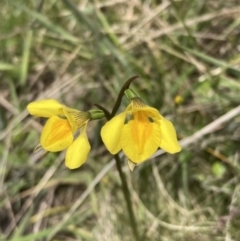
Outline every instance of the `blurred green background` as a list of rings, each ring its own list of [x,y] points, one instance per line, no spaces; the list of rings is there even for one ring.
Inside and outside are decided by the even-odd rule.
[[[214,241],[240,241],[240,235],[240,115],[240,43],[240,0],[132,0],[34,0],[0,0],[0,208],[0,240],[23,241],[41,240],[70,241],[78,240],[87,241],[133,240],[120,181],[114,162],[102,143],[99,132],[105,120],[91,122],[87,129],[92,148],[87,161],[81,168],[73,171],[67,169],[64,164],[64,153],[48,153],[41,156],[32,153],[38,144],[42,126],[46,121],[29,116],[26,107],[28,103],[37,99],[54,98],[70,107],[85,111],[94,108],[93,103],[99,103],[110,111],[121,87],[127,79],[134,75],[142,76],[131,85],[147,104],[156,108],[167,118],[173,122],[184,149],[178,154],[173,155],[160,153],[137,167],[132,173],[128,170],[126,158],[122,158],[131,193],[140,235],[144,241]],[[124,98],[121,111],[129,103]]]

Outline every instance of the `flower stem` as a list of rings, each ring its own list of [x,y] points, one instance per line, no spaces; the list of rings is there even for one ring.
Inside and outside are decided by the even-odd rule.
[[[122,188],[124,196],[126,202],[127,208],[129,215],[130,223],[133,235],[135,239],[135,241],[140,241],[139,233],[138,232],[136,219],[133,211],[132,204],[130,197],[130,193],[128,187],[125,174],[124,173],[122,169],[121,162],[120,158],[118,154],[114,155],[116,162],[117,167],[121,180],[122,184]]]
[[[114,117],[118,110],[121,104],[122,98],[124,95],[124,91],[129,88],[130,84],[136,79],[141,76],[138,75],[136,75],[132,77],[126,81],[126,82],[121,89],[118,95],[118,97],[116,101],[111,114],[111,118]]]

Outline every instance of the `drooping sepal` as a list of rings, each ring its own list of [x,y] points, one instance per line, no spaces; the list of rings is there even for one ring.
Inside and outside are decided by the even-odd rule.
[[[133,172],[136,166],[136,163],[133,163],[129,158],[128,161],[128,166],[131,172],[132,171]]]

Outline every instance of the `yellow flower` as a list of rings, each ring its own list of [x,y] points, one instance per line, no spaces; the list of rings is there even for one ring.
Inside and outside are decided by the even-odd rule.
[[[174,102],[178,105],[181,105],[182,104],[184,100],[182,96],[178,95],[174,98]]]
[[[111,154],[116,154],[122,149],[126,156],[134,163],[139,163],[144,161],[154,154],[159,147],[167,152],[172,153],[180,152],[181,148],[177,139],[175,130],[171,122],[166,119],[154,108],[145,105],[141,99],[137,97],[135,97],[124,111],[113,118],[104,125],[101,131],[102,140]]]
[[[63,151],[61,150],[67,149],[66,153],[65,164],[68,168],[73,169],[80,167],[86,160],[91,147],[88,140],[86,132],[86,128],[87,124],[91,117],[88,112],[83,112],[73,109],[61,104],[53,99],[48,99],[44,100],[41,100],[30,103],[27,107],[30,114],[38,117],[42,117],[49,118],[43,128],[40,140],[40,143],[43,149],[47,151],[54,152]],[[79,136],[74,140],[74,134],[79,128],[81,132]]]

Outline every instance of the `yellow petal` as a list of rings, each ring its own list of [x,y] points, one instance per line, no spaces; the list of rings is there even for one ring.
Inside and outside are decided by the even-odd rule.
[[[143,106],[145,107],[141,107],[133,108],[133,112],[137,112],[140,111],[146,113],[148,113],[148,115],[158,117],[160,117],[160,114],[158,110],[152,107],[148,106]]]
[[[67,119],[62,119],[57,116],[53,116],[49,118],[44,127],[41,134],[40,143],[44,149],[48,151],[55,152],[63,150],[70,146],[73,141],[73,134],[72,129]]]
[[[115,154],[119,152],[121,149],[120,142],[121,132],[125,121],[126,115],[126,111],[123,112],[113,118],[104,125],[101,130],[101,136],[104,143],[106,147],[109,151],[111,154]]]
[[[126,155],[132,162],[137,163],[141,162],[147,159],[152,156],[159,146],[161,142],[161,135],[159,122],[154,122],[149,120],[145,112],[138,112],[134,113],[134,119],[129,121],[122,129],[121,140],[121,146],[123,150]]]
[[[149,117],[156,119],[160,119],[160,114],[158,110],[145,104],[139,97],[135,97],[137,98],[132,99],[132,101],[130,105],[132,106],[132,107],[131,111],[134,112],[132,113],[140,111],[145,113],[145,115],[147,115]]]
[[[65,164],[68,168],[73,169],[80,167],[86,160],[88,155],[91,148],[87,137],[86,130],[86,126],[85,124],[81,133],[77,139],[69,146],[66,153]]]
[[[62,109],[63,105],[62,105],[57,101],[53,99],[46,99],[44,100],[40,100],[33,102],[32,102],[29,104],[28,104],[27,108],[30,114],[39,117],[50,117],[54,115],[59,115],[63,114],[62,111]]]
[[[172,123],[163,117],[162,116],[160,121],[162,140],[160,146],[163,150],[172,154],[180,151],[181,149],[176,136],[176,132]]]

